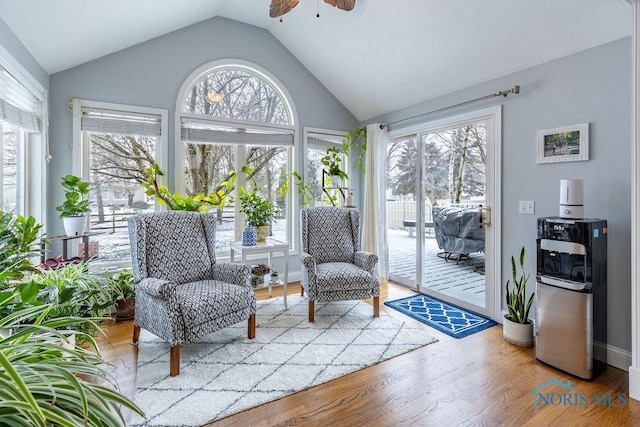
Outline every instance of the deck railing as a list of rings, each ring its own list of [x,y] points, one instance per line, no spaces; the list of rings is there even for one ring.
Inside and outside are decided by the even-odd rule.
[[[386,205],[387,211],[387,226],[391,229],[404,229],[403,222],[405,220],[415,220],[417,201],[387,201]],[[425,203],[425,222],[432,222],[431,203]]]
[[[139,212],[126,212],[115,210],[109,212],[105,212],[102,216],[96,213],[90,213],[90,227],[91,231],[95,231],[109,233],[115,233],[120,230],[126,230],[128,227],[128,218],[139,214]],[[220,218],[222,221],[227,220],[233,220],[234,216],[234,209],[232,205],[231,207],[223,207]]]

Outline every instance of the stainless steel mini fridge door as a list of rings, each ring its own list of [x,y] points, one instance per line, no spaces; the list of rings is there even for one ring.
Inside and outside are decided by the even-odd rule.
[[[593,325],[592,318],[593,294],[580,292],[549,285],[537,282],[536,299],[537,297],[536,326],[537,332],[535,345],[536,351],[536,358],[543,362],[579,377],[590,380],[593,376]]]

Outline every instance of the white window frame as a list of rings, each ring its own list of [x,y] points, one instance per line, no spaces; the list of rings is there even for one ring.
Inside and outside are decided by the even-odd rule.
[[[156,147],[155,160],[163,171],[168,169],[168,110],[155,108],[88,100],[74,98],[70,101],[72,110],[73,124],[72,157],[73,161],[72,174],[80,177],[84,180],[89,180],[89,139],[90,132],[81,130],[82,108],[90,108],[110,110],[124,113],[137,114],[147,114],[160,116],[161,133]],[[128,263],[120,262],[111,266],[101,267],[110,271],[113,269],[120,269],[131,266]],[[165,177],[159,177],[159,181],[164,181]],[[156,200],[156,211],[159,207],[158,202]],[[165,182],[160,182],[161,186]]]
[[[41,124],[41,133],[21,132],[23,141],[16,141],[18,145],[17,149],[21,151],[20,156],[21,163],[17,165],[18,173],[18,199],[22,202],[15,208],[18,214],[26,216],[34,216],[37,222],[43,225],[42,233],[46,233],[47,198],[46,190],[48,179],[48,170],[45,158],[48,154],[47,140],[48,128],[48,122],[47,115],[48,107],[47,90],[0,44],[0,65],[41,102],[42,108],[39,117]]]
[[[320,128],[310,127],[305,126],[303,130],[303,137],[304,141],[303,148],[303,158],[307,159],[307,155],[309,148],[309,134],[320,134],[332,137],[340,138],[340,142],[330,143],[339,149],[343,149],[343,140],[346,136],[348,132],[346,131],[333,130]],[[350,155],[346,154],[341,157],[347,171],[348,176],[351,177],[353,172],[351,165],[351,160]],[[309,179],[308,175],[309,171],[306,170],[306,163],[302,162],[305,169],[303,175],[305,181]],[[349,182],[351,178],[344,181],[344,187],[350,187]]]
[[[273,129],[288,130],[293,134],[293,147],[289,148],[288,157],[289,170],[302,171],[301,162],[297,157],[298,138],[298,115],[293,99],[283,83],[267,70],[252,62],[235,58],[228,58],[209,62],[194,70],[184,81],[178,93],[176,102],[174,130],[175,134],[175,142],[174,146],[175,154],[174,185],[175,191],[181,194],[185,193],[184,168],[184,159],[185,151],[181,133],[182,119],[196,119],[215,125],[241,127],[246,129],[265,130]],[[204,75],[227,68],[245,69],[248,73],[256,75],[270,83],[284,101],[291,117],[291,125],[284,125],[216,117],[184,112],[183,110],[189,90],[196,81]],[[299,223],[293,219],[298,217],[300,208],[299,196],[293,181],[287,197],[287,242],[290,247],[289,255],[293,255],[298,252],[297,243],[292,237],[299,235]],[[238,204],[236,204],[234,218],[235,241],[241,240],[243,226]],[[243,154],[247,151],[241,148],[236,151],[236,165],[245,165]],[[237,182],[239,186],[244,184],[244,179],[240,173]],[[216,255],[221,259],[228,259],[230,255],[223,253]]]
[[[455,301],[465,308],[476,311],[497,321],[503,318],[501,307],[502,298],[501,265],[502,256],[501,246],[502,202],[500,188],[502,188],[501,177],[502,164],[501,160],[502,134],[502,105],[466,112],[458,115],[417,124],[395,130],[389,131],[389,139],[407,137],[414,135],[434,133],[465,125],[470,122],[486,121],[487,154],[486,161],[486,200],[491,201],[491,226],[487,229],[488,233],[486,237],[486,252],[491,254],[494,263],[485,263],[486,291],[488,304],[482,309],[477,306],[469,306],[463,301]],[[424,236],[424,217],[422,221],[418,221],[416,231],[418,236]],[[422,266],[418,263],[417,276],[422,284],[423,279]],[[423,253],[422,240],[418,238],[416,249],[419,253]],[[418,170],[422,170],[422,155],[418,155]],[[422,205],[422,194],[418,193],[417,203]],[[493,143],[493,147],[488,146]]]

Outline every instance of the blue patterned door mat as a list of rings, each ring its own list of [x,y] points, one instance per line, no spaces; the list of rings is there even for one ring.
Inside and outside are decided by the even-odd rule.
[[[413,296],[391,301],[384,302],[386,305],[425,324],[451,336],[457,338],[461,338],[488,328],[497,324],[496,322],[476,314],[423,294],[417,294]]]

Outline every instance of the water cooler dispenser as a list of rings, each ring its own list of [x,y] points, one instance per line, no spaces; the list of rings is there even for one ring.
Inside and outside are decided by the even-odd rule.
[[[578,219],[558,217],[538,218],[537,230],[536,339],[535,346],[537,359],[583,379],[593,379],[607,365],[594,359],[594,341],[605,344],[607,340],[607,221],[599,219]]]

